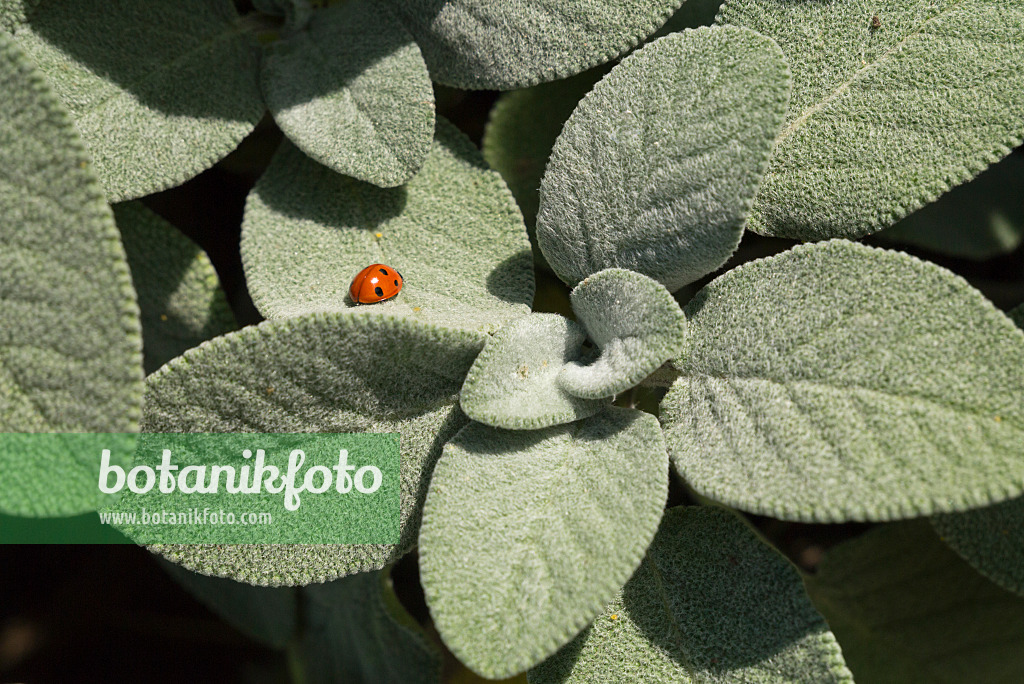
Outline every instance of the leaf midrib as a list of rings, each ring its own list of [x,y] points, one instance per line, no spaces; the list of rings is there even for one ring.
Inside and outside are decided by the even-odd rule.
[[[874,60],[853,71],[849,77],[841,82],[832,92],[813,105],[805,109],[781,130],[774,143],[776,149],[782,146],[784,142],[794,134],[813,116],[848,90],[851,84],[861,76],[886,61],[909,41],[922,33],[926,26],[961,8],[966,0],[961,0],[930,18],[923,21],[916,29],[911,31],[901,40],[893,45]]]

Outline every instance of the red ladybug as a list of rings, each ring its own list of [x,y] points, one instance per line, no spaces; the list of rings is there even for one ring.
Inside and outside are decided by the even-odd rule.
[[[384,264],[372,264],[359,272],[351,283],[349,292],[351,300],[357,304],[367,304],[376,303],[396,296],[401,290],[404,282],[400,273],[393,268]]]

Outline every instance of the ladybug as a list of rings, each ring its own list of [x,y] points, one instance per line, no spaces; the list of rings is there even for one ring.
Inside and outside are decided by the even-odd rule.
[[[392,298],[400,292],[404,282],[400,273],[396,269],[380,263],[370,265],[361,270],[352,281],[349,291],[351,300],[357,304],[372,304]]]

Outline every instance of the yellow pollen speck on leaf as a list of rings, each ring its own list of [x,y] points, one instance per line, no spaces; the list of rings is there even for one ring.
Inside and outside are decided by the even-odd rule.
[[[266,393],[269,395],[274,393],[274,388],[271,386],[266,389]]]
[[[376,234],[375,232],[375,237],[379,239],[383,237],[383,235],[381,232],[377,232]]]
[[[610,617],[611,621],[612,619],[613,621],[618,619],[618,614],[612,614]]]
[[[1001,422],[1002,418],[998,415],[994,417],[994,418],[996,422]]]
[[[413,311],[415,312],[419,312],[421,309],[421,307],[413,307]]]
[[[160,316],[160,320],[162,321],[166,321],[168,320],[168,316],[165,314],[161,314]]]

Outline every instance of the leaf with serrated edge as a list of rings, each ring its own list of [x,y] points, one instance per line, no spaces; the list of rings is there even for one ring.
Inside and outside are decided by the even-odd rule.
[[[532,0],[528,2],[493,2],[487,0],[388,0],[418,42],[434,80],[457,88],[509,90],[565,78],[615,58],[632,48],[663,25],[681,4],[683,0],[612,0],[595,3],[588,0]]]
[[[795,78],[789,111],[750,218],[750,229],[764,234],[805,239],[862,236],[885,228],[996,162],[1022,141],[1024,123],[1019,106],[1024,97],[1024,4],[1002,0],[886,0],[872,4],[861,0],[835,0],[827,3],[784,0],[728,0],[720,12],[718,22],[755,29],[779,42]]]
[[[145,372],[150,374],[169,360],[208,339],[235,330],[237,326],[213,266],[204,252],[172,225],[137,201],[116,205],[113,209],[131,271],[141,313]]]
[[[668,510],[642,564],[622,591],[578,638],[528,674],[531,684],[587,684],[591,682],[619,683],[682,684],[701,682],[756,682],[764,684],[839,682],[853,683],[834,637],[806,595],[798,571],[733,514],[717,507],[679,507]]]
[[[303,589],[307,625],[299,646],[302,656],[302,681],[311,684],[333,684],[337,682],[379,682],[400,684],[440,684],[442,656],[438,647],[399,603],[391,586],[391,579],[385,571],[362,573],[323,584],[312,585]]]
[[[433,620],[447,646],[471,669],[488,678],[506,677],[537,664],[578,633],[634,572],[657,529],[667,495],[668,461],[661,432],[654,416],[632,409],[609,407],[604,412],[576,423],[540,431],[504,431],[472,423],[446,445],[427,494],[419,546],[421,578]]]
[[[924,519],[881,526],[829,550],[816,572],[804,580],[812,600],[829,622],[858,684],[959,684],[966,682],[1013,684],[1024,680],[1024,600],[992,584],[941,543]]]
[[[43,0],[29,12],[28,23],[17,27],[15,36],[44,73],[70,111],[94,161],[108,198],[112,201],[130,199],[178,185],[206,169],[233,150],[254,127],[265,111],[258,83],[256,59],[230,0],[141,0],[113,3],[102,0]]]
[[[955,188],[935,201],[914,212],[890,228],[877,234],[875,238],[886,242],[909,244],[942,254],[981,260],[991,258],[1014,251],[1024,240],[1024,204],[1019,200],[1024,193],[1024,155],[1013,154],[989,168],[972,181]]]
[[[687,306],[690,343],[676,364],[682,373],[662,403],[661,414],[675,468],[700,493],[739,508],[787,520],[813,521],[886,520],[964,510],[1020,495],[1024,479],[1024,333],[964,280],[937,266],[902,254],[838,240],[804,246],[738,267],[709,284]]]
[[[623,269],[607,269],[585,279],[571,293],[572,310],[586,329],[590,339],[601,351],[601,356],[589,365],[570,360],[557,375],[557,382],[560,387],[574,396],[594,399],[611,396],[634,386],[680,352],[686,338],[686,319],[677,302],[663,286],[645,276]]]
[[[942,540],[981,573],[1004,588],[1024,597],[1024,496],[994,505],[961,513],[935,516],[930,520]],[[1009,312],[1010,317],[1019,327],[1024,328],[1024,304]]]
[[[381,186],[392,187],[406,182],[418,171],[431,147],[434,129],[434,100],[430,78],[418,47],[401,24],[376,0],[354,0],[315,12],[306,28],[266,48],[261,67],[261,81],[266,102],[281,130],[307,155],[337,172]]]
[[[565,364],[581,358],[585,332],[581,326],[557,314],[532,314],[507,325],[493,335],[470,369],[462,389],[460,399],[462,410],[472,419],[491,426],[517,430],[542,428],[569,422],[597,414],[611,399],[587,399],[573,396],[561,388],[557,379]]]
[[[487,169],[474,145],[449,122],[438,119],[435,143],[421,170],[407,185],[389,190],[335,174],[285,142],[247,200],[241,248],[248,284],[255,304],[266,317],[276,318],[317,311],[383,312],[446,327],[486,332],[527,313],[534,294],[532,258],[521,216],[500,176]],[[372,263],[386,263],[400,272],[405,282],[398,297],[370,306],[353,304],[349,299],[349,285],[357,273]]]
[[[187,570],[180,566],[161,560],[160,565],[176,581],[200,602],[218,615],[234,628],[251,638],[276,648],[283,648],[296,631],[298,616],[298,590],[293,587],[268,587],[254,586],[229,579],[203,575]]]
[[[143,388],[139,315],[126,258],[111,214],[68,113],[17,44],[0,31],[0,193],[0,428],[5,432],[135,432],[138,428]],[[96,489],[95,464],[63,454],[0,453],[0,513],[36,516],[72,515],[92,510],[110,499]]]
[[[378,569],[404,554],[415,543],[422,503],[431,472],[445,442],[467,422],[457,407],[458,389],[482,343],[481,337],[385,316],[348,316],[336,313],[311,315],[260,324],[214,339],[172,361],[148,378],[143,429],[148,432],[400,432],[401,482],[400,542],[396,545],[257,545],[239,546],[164,545],[151,547],[171,560],[197,572],[263,585],[295,585],[326,581],[352,573]]]
[[[778,45],[749,30],[716,27],[690,30],[660,38],[626,58],[586,95],[565,125],[555,145],[541,185],[537,232],[538,243],[552,269],[572,287],[589,274],[611,267],[623,267],[651,277],[674,291],[723,265],[738,245],[749,208],[788,102],[789,75]]]

